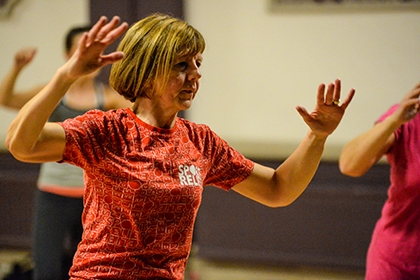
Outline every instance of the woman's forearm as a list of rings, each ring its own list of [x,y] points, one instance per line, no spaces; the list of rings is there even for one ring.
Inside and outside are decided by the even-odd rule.
[[[16,68],[18,67],[13,66],[2,80],[0,84],[0,104],[5,106],[9,106],[9,103],[10,99],[14,92],[14,89],[16,81],[21,70]]]
[[[344,146],[339,159],[339,166],[342,173],[351,176],[356,177],[361,176],[367,172],[386,152],[392,144],[394,131],[399,127],[398,123],[393,122],[390,117],[382,122],[376,124],[374,127],[358,136]]]
[[[296,149],[275,171],[277,186],[280,191],[280,196],[283,200],[287,199],[288,203],[292,203],[297,197],[299,197],[309,184],[315,174],[321,160],[326,140],[326,137],[317,137],[311,132],[309,132]]]

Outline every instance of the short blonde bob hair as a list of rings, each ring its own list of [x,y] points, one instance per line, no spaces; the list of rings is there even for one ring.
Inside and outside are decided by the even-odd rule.
[[[176,57],[189,57],[203,52],[205,48],[205,40],[201,33],[184,21],[168,15],[158,13],[150,15],[139,21],[130,27],[121,41],[117,49],[125,54],[124,58],[112,65],[110,75],[110,84],[117,92],[133,102],[140,96],[150,98],[148,95],[151,89],[154,94],[161,94],[166,85]],[[159,79],[159,83],[154,82]]]

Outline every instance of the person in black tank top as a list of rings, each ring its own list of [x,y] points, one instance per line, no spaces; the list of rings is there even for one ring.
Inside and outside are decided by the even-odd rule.
[[[73,256],[82,233],[81,218],[83,207],[83,173],[73,170],[76,167],[68,165],[73,171],[64,170],[57,173],[63,165],[56,163],[44,163],[41,168],[38,184],[39,188],[54,181],[54,187],[60,189],[59,183],[64,186],[71,185],[76,181],[80,181],[76,187],[80,189],[77,195],[73,194],[70,196],[63,193],[52,192],[41,189],[37,189],[35,201],[35,211],[33,221],[33,244],[32,251],[34,267],[33,272],[33,279],[38,280],[59,279],[69,279],[68,272],[71,265]],[[131,102],[120,96],[108,86],[95,79],[98,72],[82,78],[72,85],[68,92],[59,103],[50,117],[50,121],[58,122],[81,115],[92,109],[106,110],[124,107],[131,107]],[[40,85],[21,92],[15,91],[15,83],[21,72],[33,59],[36,54],[36,48],[26,48],[18,51],[15,56],[13,65],[0,84],[0,105],[15,109],[20,109],[45,86]],[[89,25],[71,28],[68,32],[65,39],[65,49],[66,57],[70,58],[73,53],[82,34],[90,29]]]

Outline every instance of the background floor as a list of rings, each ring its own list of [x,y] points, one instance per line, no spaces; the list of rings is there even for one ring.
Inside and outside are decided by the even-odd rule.
[[[363,280],[365,275],[361,272],[339,271],[329,271],[311,268],[273,267],[255,266],[217,262],[213,262],[194,259],[196,260],[189,260],[195,263],[190,271],[193,274],[187,273],[186,275],[186,279],[191,280],[284,280]],[[200,277],[194,277],[194,275],[198,275]],[[193,277],[188,277],[192,275]]]
[[[192,256],[188,264],[185,280],[364,280],[363,272],[339,271],[325,270],[310,268],[282,267],[264,266],[255,266],[248,264],[238,264],[223,262],[217,262],[205,260]],[[18,263],[24,268],[30,268],[30,253],[25,251],[0,250],[0,279],[3,280],[13,269],[14,264]]]

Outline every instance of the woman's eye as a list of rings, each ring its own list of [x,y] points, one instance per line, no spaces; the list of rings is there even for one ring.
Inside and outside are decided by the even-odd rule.
[[[177,69],[185,70],[188,66],[189,65],[185,62],[182,62],[178,63],[175,65]]]

